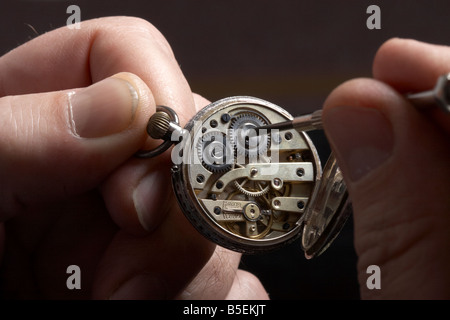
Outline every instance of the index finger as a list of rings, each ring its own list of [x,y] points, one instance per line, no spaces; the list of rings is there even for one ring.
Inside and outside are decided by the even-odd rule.
[[[375,57],[373,67],[374,78],[388,84],[400,92],[405,93],[416,92],[433,89],[438,78],[442,75],[450,72],[450,47],[441,45],[434,45],[413,40],[397,39],[391,39],[381,46]],[[450,133],[450,118],[440,108],[436,107],[426,112],[431,118],[436,123],[448,133]]]
[[[82,22],[80,29],[71,29],[63,27],[40,36],[13,50],[0,58],[0,96],[52,91],[84,87],[120,72],[128,72],[136,74],[147,84],[153,93],[156,105],[169,105],[177,111],[183,124],[194,112],[194,105],[190,89],[175,59],[172,51],[168,43],[159,31],[147,21],[141,19],[128,17],[109,17]]]
[[[169,45],[161,33],[147,21],[138,18],[126,17],[108,17],[83,22],[78,30],[73,30],[63,27],[40,36],[17,48],[0,58],[0,97],[6,95],[17,95],[27,93],[52,91],[84,87],[120,72],[129,72],[138,76],[145,82],[151,91],[153,100],[143,104],[148,106],[148,118],[155,110],[155,104],[169,106],[176,111],[182,125],[196,112],[192,94],[188,84],[182,73]],[[163,170],[157,163],[168,160],[163,158],[150,161],[140,160],[129,161],[114,172],[114,177],[104,184],[103,195],[111,217],[121,228],[135,228],[139,229],[142,221],[136,213],[132,192],[144,177]],[[158,203],[156,195],[148,197],[148,203]],[[152,145],[144,148],[152,149]],[[165,185],[158,189],[166,189]],[[156,145],[160,141],[153,141]],[[168,182],[167,178],[161,181]]]

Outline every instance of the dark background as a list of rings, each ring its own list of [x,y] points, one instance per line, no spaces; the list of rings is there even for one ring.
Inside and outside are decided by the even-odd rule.
[[[448,44],[450,1],[368,1],[358,0],[336,1],[327,0],[317,1],[268,1],[264,0],[252,1],[235,0],[219,1],[206,0],[150,1],[66,1],[62,0],[44,1],[32,0],[0,1],[0,55],[43,33],[65,25],[69,15],[65,10],[73,3],[80,7],[82,20],[111,15],[125,15],[142,17],[155,25],[167,38],[192,89],[212,101],[231,95],[252,95],[268,100],[283,107],[295,115],[305,113],[320,107],[327,95],[342,82],[355,77],[370,77],[372,61],[378,47],[386,40],[392,37],[410,38],[441,44]],[[273,299],[360,299],[356,271],[356,257],[353,246],[353,227],[350,221],[334,244],[321,256],[312,260],[305,260],[299,242],[274,253],[256,256],[244,256],[241,267],[254,273],[260,278]],[[381,8],[381,30],[367,30],[367,6],[375,4]],[[321,132],[311,135],[324,157],[330,150]]]

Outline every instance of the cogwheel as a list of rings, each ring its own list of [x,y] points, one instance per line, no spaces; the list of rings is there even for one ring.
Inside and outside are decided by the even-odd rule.
[[[270,135],[257,135],[256,130],[251,130],[257,127],[268,124],[266,123],[268,122],[258,115],[246,112],[235,116],[230,125],[231,133],[230,138],[238,154],[244,155],[250,158],[254,158],[265,153],[268,149],[270,144]]]
[[[203,166],[208,170],[212,172],[225,172],[231,169],[234,161],[234,157],[233,150],[231,145],[228,141],[225,134],[219,131],[211,131],[204,134],[199,140],[197,148],[198,156],[201,161]]]
[[[266,186],[262,186],[261,184],[257,183],[246,178],[244,178],[244,180],[239,183],[236,179],[234,182],[236,188],[242,193],[250,197],[254,197],[254,198],[262,196],[269,192],[270,186],[268,183]],[[247,186],[252,183],[252,184],[257,184],[251,187]]]

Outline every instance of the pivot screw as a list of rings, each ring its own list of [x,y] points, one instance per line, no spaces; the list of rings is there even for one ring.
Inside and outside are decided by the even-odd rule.
[[[285,135],[285,139],[289,141],[290,140],[293,138],[293,134],[290,132],[286,132]]]
[[[223,123],[227,123],[231,120],[231,116],[227,113],[225,113],[221,115],[221,120]]]
[[[198,176],[197,174],[196,181],[199,183],[203,183],[205,181],[205,177],[201,174],[199,174]]]
[[[217,189],[222,189],[224,185],[222,181],[218,180],[220,181],[217,181],[216,186]]]
[[[218,126],[218,122],[217,121],[213,119],[213,120],[210,121],[210,125],[212,128],[216,128]]]

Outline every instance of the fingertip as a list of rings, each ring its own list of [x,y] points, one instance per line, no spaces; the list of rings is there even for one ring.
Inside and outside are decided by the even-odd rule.
[[[168,199],[172,199],[171,193],[170,178],[169,169],[162,165],[160,169],[154,169],[149,172],[141,179],[139,181],[132,194],[132,199],[137,218],[142,228],[148,232],[151,232],[156,229],[165,217],[171,206]]]
[[[101,193],[107,210],[111,218],[118,227],[128,233],[138,236],[146,234],[146,230],[141,226],[137,217],[135,209],[133,205],[132,194],[134,187],[134,181],[138,179],[139,172],[137,167],[133,164],[133,160],[130,160],[117,169],[103,181],[99,188]]]
[[[380,105],[379,101],[381,97],[390,101],[397,100],[397,96],[391,91],[387,85],[376,80],[367,78],[359,78],[355,79],[352,79],[345,82],[336,88],[329,94],[324,103],[323,112],[324,122],[326,122],[329,112],[336,107],[345,106],[364,106],[378,109],[384,107],[384,103]]]
[[[401,65],[409,63],[405,60],[399,60],[398,57],[401,52],[410,45],[413,40],[396,38],[391,38],[382,44],[377,51],[374,58],[372,67],[372,71],[374,78],[385,82],[387,76],[395,73],[397,69],[401,68],[401,69],[405,68]]]
[[[199,111],[206,106],[211,103],[209,100],[198,94],[194,93],[193,94],[193,95],[195,106],[197,112]]]
[[[123,72],[115,74],[112,78],[122,79],[132,86],[136,93],[138,104],[134,107],[136,108],[135,113],[137,114],[138,120],[143,120],[147,121],[150,116],[155,112],[156,106],[154,98],[152,93],[150,89],[144,81],[140,77],[135,74],[128,72]]]
[[[125,163],[120,167],[103,182],[100,189],[104,199],[105,204],[112,219],[120,228],[128,233],[138,236],[145,235],[155,230],[165,218],[167,213],[172,206],[168,203],[172,196],[172,192],[170,182],[170,169],[166,157],[150,162],[140,159],[131,159]]]
[[[445,72],[450,65],[448,59],[450,56],[450,50],[446,47],[439,45],[431,44],[411,39],[406,39],[394,38],[387,41],[380,47],[375,56],[372,68],[372,71],[375,79],[385,82],[395,88],[400,92],[411,92],[430,89],[435,83],[438,76]]]
[[[378,49],[375,55],[373,63],[373,71],[376,72],[378,71],[377,66],[381,64],[386,57],[388,57],[393,54],[397,52],[400,47],[406,43],[407,43],[411,40],[406,39],[396,38],[391,38],[384,42]]]

